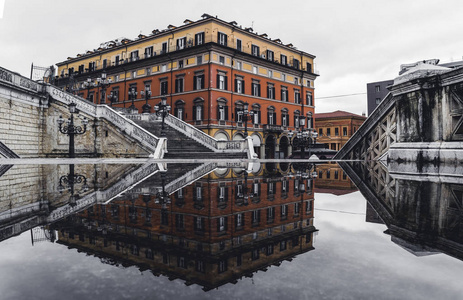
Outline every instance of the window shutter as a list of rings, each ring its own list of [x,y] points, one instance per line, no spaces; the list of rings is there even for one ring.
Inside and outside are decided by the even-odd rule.
[[[220,217],[216,219],[217,223],[217,232],[220,232]]]
[[[229,190],[227,186],[225,189],[225,190],[224,194],[225,193],[224,197],[225,201],[228,201],[228,190]]]
[[[196,111],[196,106],[193,106],[193,120],[197,120]]]
[[[261,123],[261,111],[258,111],[258,122]]]
[[[237,80],[235,77],[234,84],[234,91],[235,93],[238,92],[237,87],[238,78]]]
[[[220,43],[220,32],[218,32],[217,35],[217,43],[221,44]]]
[[[228,90],[228,77],[226,76],[224,76],[224,84],[225,90]]]
[[[261,85],[259,84],[257,84],[258,94],[259,98],[261,95]]]
[[[220,88],[220,76],[221,75],[217,74],[217,86],[215,87]]]
[[[236,107],[235,110],[235,122],[239,121],[238,120],[238,111],[239,111]]]
[[[198,230],[197,223],[197,217],[194,217],[194,230]]]
[[[175,108],[174,111],[174,116],[177,117],[178,115],[178,108]]]
[[[267,123],[270,124],[269,122],[270,120],[270,112],[267,112]]]
[[[283,125],[283,121],[284,115],[282,112],[281,117],[281,125]]]
[[[176,43],[177,51],[179,49],[179,45],[180,39],[177,39]]]
[[[194,76],[193,81],[193,90],[197,90],[197,76]]]
[[[284,101],[282,100],[284,99],[283,96],[284,90],[282,89],[281,88],[280,96],[280,100]]]
[[[199,107],[201,107],[200,111],[200,115],[198,120],[203,120],[203,115],[204,115],[203,111],[203,107],[201,106]]]
[[[245,94],[245,82],[246,81],[242,80],[242,93]]]
[[[204,89],[205,83],[205,76],[204,75],[200,75],[201,79],[201,89]]]
[[[220,105],[218,105],[217,108],[217,120],[220,120]]]
[[[276,112],[274,112],[273,115],[273,124],[271,125],[275,125],[276,121]]]
[[[275,87],[272,87],[272,93],[273,91],[272,96],[273,94],[272,99],[275,99]]]
[[[258,222],[260,222],[261,218],[261,210],[258,210]]]

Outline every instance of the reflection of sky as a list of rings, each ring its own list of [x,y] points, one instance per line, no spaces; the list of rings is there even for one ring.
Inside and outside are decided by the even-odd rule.
[[[169,281],[165,276],[155,277],[149,271],[141,272],[135,267],[125,268],[102,264],[99,259],[60,245],[44,242],[31,246],[29,232],[0,243],[0,299],[171,299],[175,298],[202,299],[367,299],[459,299],[463,291],[459,278],[463,272],[463,262],[442,254],[418,258],[391,242],[389,236],[381,233],[386,229],[385,225],[365,223],[365,202],[359,192],[341,196],[315,194],[315,226],[320,230],[315,239],[314,250],[297,257],[291,262],[285,262],[279,267],[269,267],[267,272],[260,271],[251,278],[244,278],[235,285],[228,284],[205,294],[198,285],[185,286],[182,280]]]

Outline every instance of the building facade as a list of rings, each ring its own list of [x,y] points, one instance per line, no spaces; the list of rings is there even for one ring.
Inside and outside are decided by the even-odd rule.
[[[386,81],[381,81],[377,82],[367,83],[367,106],[368,114],[369,116],[378,105],[381,101],[381,100],[385,98],[389,91],[387,88],[393,84],[393,80],[384,80]]]
[[[339,151],[366,119],[366,117],[343,111],[337,111],[329,113],[323,113],[315,114],[315,128],[318,133],[317,142],[326,144],[329,149]]]
[[[314,81],[318,75],[314,68],[314,55],[298,50],[291,44],[283,44],[280,39],[271,39],[265,34],[254,33],[252,28],[243,28],[235,22],[229,22],[204,14],[199,21],[185,20],[184,25],[178,27],[170,25],[164,30],[153,30],[151,35],[140,35],[134,40],[123,38],[101,44],[99,48],[58,63],[58,76],[54,81],[58,86],[69,89],[81,96],[96,103],[110,103],[116,107],[128,107],[133,104],[140,113],[145,102],[154,107],[164,96],[172,108],[171,113],[216,138],[229,140],[244,139],[246,130],[252,138],[259,157],[271,158],[290,155],[289,139],[286,133],[297,128],[301,117],[311,118],[314,112]],[[110,85],[104,83],[97,78],[106,78]],[[243,114],[247,103],[249,114]]]

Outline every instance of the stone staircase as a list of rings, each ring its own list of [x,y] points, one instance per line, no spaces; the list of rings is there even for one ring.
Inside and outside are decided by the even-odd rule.
[[[167,140],[167,152],[164,156],[165,159],[190,159],[227,158],[238,159],[247,157],[247,152],[237,153],[225,153],[215,152],[209,148],[203,145],[172,127],[165,123],[165,130],[164,130]],[[161,135],[161,122],[155,122],[140,120],[134,120],[137,124],[154,135],[160,137]]]

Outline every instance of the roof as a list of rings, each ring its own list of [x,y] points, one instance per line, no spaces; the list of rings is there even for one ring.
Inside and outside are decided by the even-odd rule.
[[[332,118],[356,118],[366,119],[366,117],[364,116],[359,115],[344,111],[339,110],[337,111],[326,113],[316,113],[314,116],[315,119]]]

